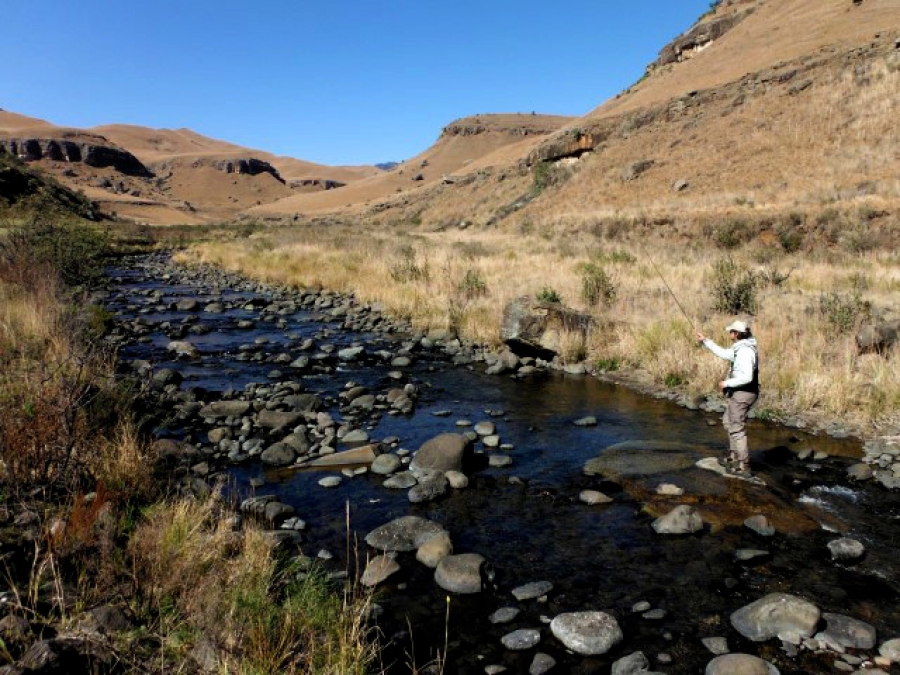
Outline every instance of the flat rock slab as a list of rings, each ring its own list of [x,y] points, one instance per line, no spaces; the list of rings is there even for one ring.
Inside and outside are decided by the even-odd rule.
[[[539,581],[526,584],[515,588],[511,591],[513,596],[520,601],[532,600],[543,596],[552,591],[554,585],[549,581]]]
[[[698,449],[685,444],[663,441],[628,441],[605,448],[598,457],[590,460],[584,465],[584,472],[588,475],[600,475],[615,480],[629,477],[673,473],[693,467],[701,454]]]
[[[754,642],[760,642],[776,637],[783,632],[794,632],[803,637],[812,637],[816,630],[821,614],[817,606],[799,597],[782,593],[772,593],[732,613],[730,619],[732,624],[737,631]]]
[[[381,444],[371,444],[365,446],[323,456],[312,461],[306,466],[317,467],[326,467],[352,465],[371,464],[377,458],[381,451]]]
[[[829,542],[827,546],[832,556],[832,560],[846,562],[853,562],[861,559],[865,554],[865,546],[860,542],[850,538],[841,538]]]
[[[443,558],[438,565],[435,572],[435,581],[442,589],[459,594],[471,594],[481,592],[483,587],[482,570],[485,560],[483,556],[473,553],[451,555]]]
[[[540,631],[536,629],[519,629],[501,637],[501,642],[506,649],[513,651],[518,651],[530,649],[540,643]]]
[[[260,426],[267,429],[280,430],[289,427],[295,427],[303,419],[301,414],[296,412],[282,412],[266,410],[259,411],[257,420]]]
[[[586,655],[598,655],[605,654],[623,639],[623,634],[616,619],[607,613],[596,611],[585,611],[560,614],[552,620],[550,625],[553,635],[569,649],[579,654]]]
[[[380,555],[370,560],[367,565],[365,570],[361,576],[360,581],[364,586],[373,587],[381,583],[396,572],[400,570],[399,564],[391,557],[387,555]]]
[[[385,551],[415,551],[433,537],[447,534],[446,530],[438,523],[416,516],[404,516],[379,527],[372,531],[365,537],[365,541],[374,548]]]
[[[247,401],[218,401],[207,405],[200,409],[199,416],[205,418],[214,418],[237,417],[245,415],[251,410],[251,404]]]

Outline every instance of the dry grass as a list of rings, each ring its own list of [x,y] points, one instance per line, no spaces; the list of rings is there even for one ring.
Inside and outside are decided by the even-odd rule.
[[[553,290],[570,306],[592,313],[599,321],[585,342],[576,335],[560,335],[563,361],[613,362],[649,372],[657,382],[678,387],[693,395],[711,392],[726,366],[696,345],[690,323],[673,300],[656,268],[677,296],[692,324],[724,343],[722,329],[733,317],[715,310],[713,265],[727,256],[762,280],[757,289],[758,309],[752,323],[762,346],[764,396],[758,408],[770,415],[798,415],[840,421],[864,431],[899,425],[900,373],[896,359],[856,354],[851,325],[839,328],[823,309],[821,299],[828,294],[888,311],[900,282],[898,258],[890,252],[837,246],[787,254],[772,233],[768,238],[752,227],[749,241],[724,250],[682,235],[688,226],[675,221],[667,238],[645,239],[652,222],[632,221],[611,231],[607,227],[584,229],[558,223],[517,232],[473,230],[405,235],[398,231],[309,227],[254,236],[248,244],[204,244],[180,256],[182,261],[211,263],[271,281],[296,286],[320,286],[355,293],[363,302],[380,303],[391,313],[410,319],[419,329],[457,326],[461,335],[474,341],[497,344],[502,306],[515,297]],[[587,264],[605,270],[616,292],[612,303],[589,307],[583,298],[583,273]],[[460,298],[466,275],[475,275],[483,285],[483,293]]]
[[[366,636],[367,597],[349,594],[342,599],[322,574],[279,557],[269,536],[249,526],[236,533],[220,498],[215,494],[204,501],[183,500],[154,506],[132,537],[131,550],[144,615],[156,621],[156,629],[164,639],[163,660],[172,665],[178,664],[192,647],[202,641],[214,649],[221,672],[256,674],[276,672],[331,675],[362,674],[377,656]]]

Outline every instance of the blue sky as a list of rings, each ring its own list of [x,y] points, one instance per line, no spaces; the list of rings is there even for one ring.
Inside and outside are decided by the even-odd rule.
[[[460,117],[487,112],[532,112],[581,116],[637,80],[665,43],[688,28],[709,6],[709,0],[647,0],[640,2],[497,0],[438,2],[431,0],[278,0],[2,0],[4,37],[0,42],[0,107],[62,125],[84,127],[114,122],[165,128],[188,127],[204,135],[325,164],[365,164],[409,158],[434,143],[444,125]]]

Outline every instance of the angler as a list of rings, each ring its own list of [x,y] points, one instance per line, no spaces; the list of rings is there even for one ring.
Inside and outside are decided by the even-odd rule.
[[[727,406],[723,418],[723,423],[729,437],[729,455],[725,465],[729,472],[742,477],[750,477],[748,444],[746,430],[746,423],[750,409],[759,397],[759,361],[757,341],[753,338],[749,327],[745,321],[736,320],[725,328],[733,344],[730,348],[723,348],[698,331],[695,336],[713,354],[732,363],[728,377],[719,382],[719,388],[727,398]]]

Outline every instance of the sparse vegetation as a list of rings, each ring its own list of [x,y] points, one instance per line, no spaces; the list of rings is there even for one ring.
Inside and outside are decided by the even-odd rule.
[[[545,286],[544,288],[535,295],[536,299],[540,302],[559,304],[562,303],[562,298],[556,290],[550,287]]]
[[[742,268],[731,258],[723,258],[713,263],[711,288],[714,296],[714,309],[725,314],[755,314],[758,309],[758,296],[759,278],[753,271]]]
[[[586,263],[581,268],[582,286],[581,297],[587,305],[592,307],[602,304],[608,306],[614,302],[618,291],[615,283],[604,268],[593,263]]]
[[[842,294],[835,292],[830,292],[821,296],[818,308],[828,325],[837,333],[848,333],[858,327],[861,321],[871,315],[871,304],[863,299],[860,292],[856,291],[850,294]]]

